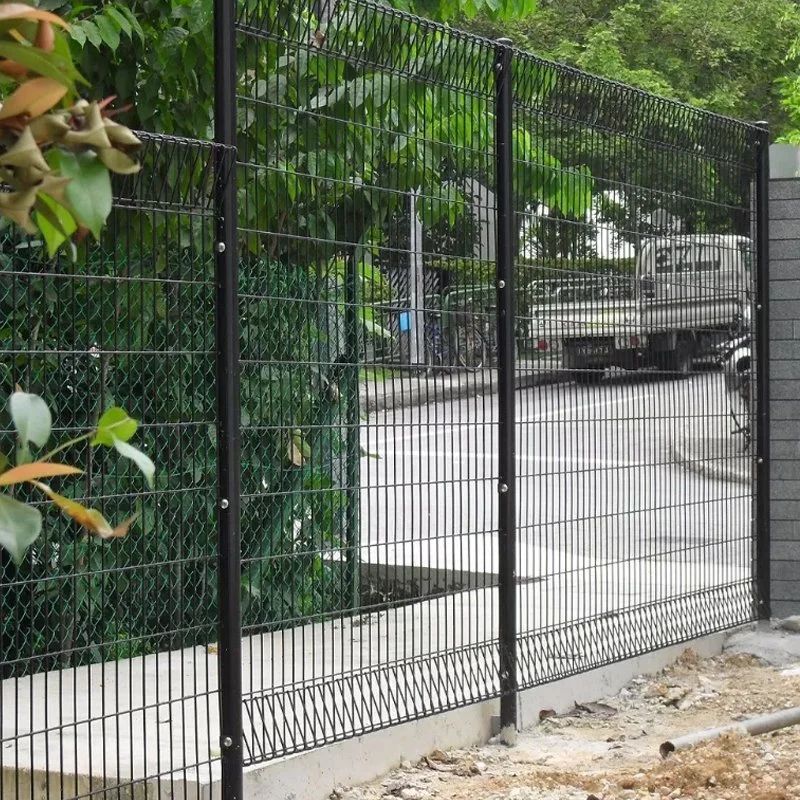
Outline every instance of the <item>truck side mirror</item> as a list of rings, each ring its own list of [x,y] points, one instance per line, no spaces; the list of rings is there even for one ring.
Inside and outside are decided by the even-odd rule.
[[[655,280],[651,277],[642,277],[639,283],[641,296],[646,297],[655,297]]]

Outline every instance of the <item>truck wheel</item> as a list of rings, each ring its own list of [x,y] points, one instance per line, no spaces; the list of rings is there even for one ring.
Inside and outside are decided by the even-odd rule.
[[[592,385],[600,382],[604,375],[604,370],[600,369],[582,368],[577,370],[573,371],[573,377],[576,383],[580,385]]]
[[[694,362],[694,352],[693,343],[686,341],[679,341],[675,349],[664,354],[665,369],[671,378],[678,379],[687,379],[692,373]]]

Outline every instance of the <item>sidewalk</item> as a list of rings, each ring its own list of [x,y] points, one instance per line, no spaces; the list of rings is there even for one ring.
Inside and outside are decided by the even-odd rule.
[[[495,393],[498,389],[498,369],[494,367],[474,372],[456,370],[427,373],[409,369],[399,377],[378,381],[374,380],[361,384],[359,391],[360,406],[363,411],[371,412],[399,407],[415,406],[445,400],[454,400],[462,397]],[[565,378],[559,359],[541,359],[534,361],[517,361],[515,372],[515,385],[517,389],[557,382]]]
[[[672,455],[683,467],[704,477],[741,484],[750,485],[752,478],[752,445],[750,451],[744,453],[744,441],[742,436],[728,435],[687,436],[676,440],[671,447]]]

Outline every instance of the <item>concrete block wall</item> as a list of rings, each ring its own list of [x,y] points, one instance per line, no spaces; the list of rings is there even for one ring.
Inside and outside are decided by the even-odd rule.
[[[775,158],[773,162],[773,176],[770,182],[770,270],[769,293],[770,341],[770,454],[769,475],[771,558],[771,584],[772,616],[781,618],[800,613],[800,177],[775,177]]]

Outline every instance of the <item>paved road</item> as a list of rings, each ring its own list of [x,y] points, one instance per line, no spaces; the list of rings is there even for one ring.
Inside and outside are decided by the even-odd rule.
[[[676,437],[728,434],[727,406],[719,373],[703,373],[684,381],[668,381],[642,373],[608,380],[592,388],[568,384],[532,388],[516,392],[519,433],[517,446],[519,542],[519,574],[521,578],[546,577],[602,564],[656,563],[678,580],[674,562],[690,562],[707,573],[709,583],[718,583],[748,567],[751,505],[748,486],[703,478],[674,463],[669,446]],[[494,572],[496,562],[497,498],[497,396],[481,396],[411,408],[400,408],[371,415],[362,430],[363,447],[380,458],[364,458],[362,466],[362,536],[366,560]]]

